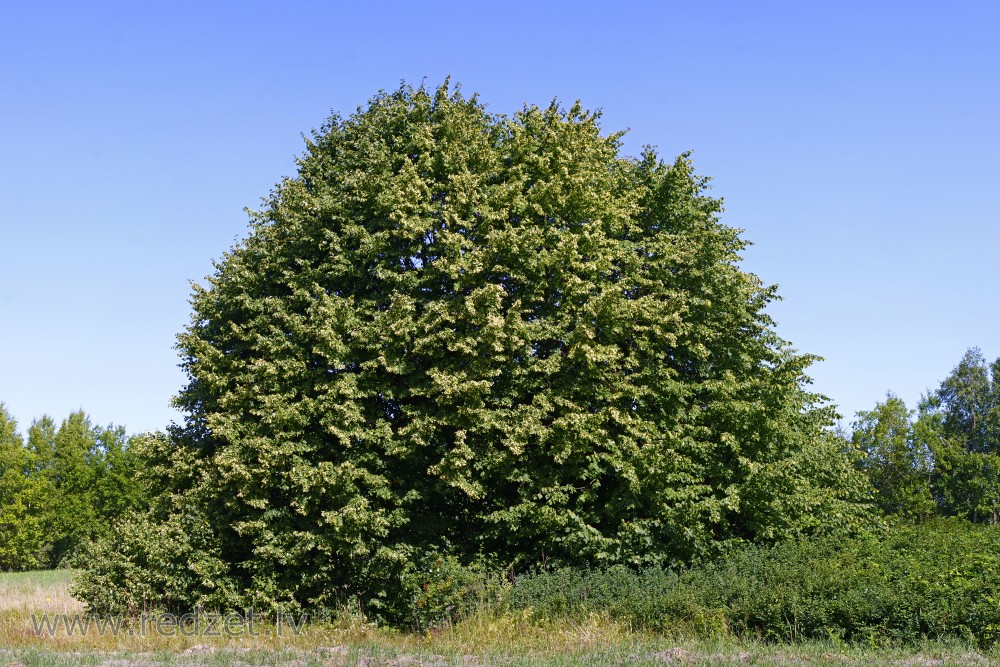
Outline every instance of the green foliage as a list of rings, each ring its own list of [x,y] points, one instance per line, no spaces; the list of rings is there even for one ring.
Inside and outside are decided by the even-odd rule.
[[[96,444],[94,429],[83,411],[73,413],[61,423],[53,441],[53,455],[46,473],[56,497],[54,511],[50,518],[48,528],[51,533],[52,548],[51,561],[58,565],[66,557],[74,553],[80,544],[94,535],[97,519],[92,494],[96,477],[94,468],[88,459]]]
[[[974,521],[1000,522],[1000,374],[1000,358],[989,367],[978,347],[967,351],[958,364],[935,392],[926,397],[921,406],[920,428],[933,452],[935,460],[935,489],[940,507],[945,514],[964,516]]]
[[[964,439],[944,436],[939,425],[933,416],[926,416],[921,419],[924,431],[930,435],[935,464],[934,475],[934,488],[942,514],[952,516],[963,516],[974,522],[988,522],[996,524],[1000,521],[1000,455],[990,452],[968,451]]]
[[[82,411],[72,413],[58,428],[50,417],[44,416],[31,424],[26,443],[17,432],[15,423],[0,403],[0,570],[19,570],[59,566],[76,556],[84,545],[109,531],[111,522],[128,510],[143,507],[145,497],[137,480],[138,460],[126,444],[124,429],[117,427],[95,428]]]
[[[871,479],[877,505],[883,512],[913,519],[922,519],[935,513],[936,507],[931,493],[932,459],[926,438],[917,436],[922,432],[911,424],[911,414],[904,402],[890,393],[884,403],[878,403],[872,411],[860,412],[854,425],[853,444],[864,454],[858,463]]]
[[[141,483],[143,472],[139,456],[140,442],[155,435],[146,434],[127,436],[124,427],[109,426],[95,431],[95,447],[90,456],[90,463],[94,471],[94,478],[92,492],[94,506],[101,526],[110,526],[113,520],[124,515],[130,510],[145,507],[147,497]]]
[[[625,622],[637,629],[655,630],[669,635],[711,637],[729,633],[725,609],[708,606],[700,590],[682,582],[682,575],[675,571],[652,567],[638,572],[623,566],[614,566],[606,570],[563,568],[519,577],[511,588],[507,600],[508,610],[515,612],[527,612],[537,621],[547,621],[562,618],[585,618],[597,614]]]
[[[79,560],[89,568],[74,584],[73,596],[86,600],[91,611],[102,612],[110,610],[133,615],[143,612],[179,606],[193,602],[191,609],[202,606],[206,608],[233,608],[238,601],[226,576],[224,565],[212,549],[212,528],[195,507],[186,512],[176,512],[162,523],[150,522],[145,514],[130,513],[115,522],[114,538],[99,540],[89,545],[85,558]],[[91,567],[91,563],[100,563],[98,568]]]
[[[466,98],[444,85],[436,91],[406,88],[380,95],[348,119],[334,117],[309,140],[296,177],[282,181],[253,220],[251,235],[224,256],[206,285],[194,288],[192,322],[177,340],[189,381],[176,399],[186,423],[150,455],[150,484],[162,490],[148,517],[124,524],[137,535],[134,564],[107,544],[80,593],[97,610],[113,610],[141,568],[150,568],[149,599],[163,605],[226,604],[318,608],[358,599],[371,615],[408,623],[409,582],[435,553],[467,564],[482,555],[503,563],[666,565],[711,556],[725,543],[859,529],[867,520],[864,483],[842,443],[826,434],[835,412],[805,388],[811,356],[795,354],[776,334],[764,309],[776,291],[736,266],[746,241],[718,220],[722,202],[706,195],[707,179],[696,175],[686,155],[664,164],[650,148],[638,160],[620,155],[620,134],[602,135],[597,116],[580,108],[527,107],[510,118],[489,114],[475,96]],[[197,516],[197,544],[176,546],[170,531]],[[157,554],[165,543],[193,556],[187,570],[177,554]]]
[[[504,576],[499,576],[491,569],[481,564],[471,566],[463,565],[453,556],[446,554],[428,554],[404,580],[404,587],[411,592],[410,607],[412,617],[409,621],[411,629],[418,630],[446,627],[459,620],[484,612],[495,610],[504,604],[509,584]]]
[[[0,569],[4,570],[36,568],[43,565],[45,557],[44,527],[43,520],[44,494],[36,480],[28,475],[33,463],[31,453],[26,448],[13,420],[2,403],[0,403]]]
[[[937,413],[942,417],[942,429],[946,436],[960,436],[964,441],[965,450],[975,453],[1000,454],[1000,377],[995,373],[1000,366],[1000,358],[989,367],[979,348],[973,348],[968,350],[949,376],[943,381],[934,395],[927,400],[925,407],[927,411]]]
[[[602,613],[635,626],[662,632],[711,636],[728,633],[774,640],[833,639],[859,643],[916,642],[926,639],[960,638],[991,645],[1000,639],[1000,607],[996,592],[1000,587],[1000,528],[975,526],[959,520],[938,520],[918,526],[899,526],[881,539],[871,537],[849,540],[827,538],[791,541],[772,546],[754,546],[736,550],[718,562],[677,572],[656,568],[637,573],[620,567],[607,570],[560,570],[519,578],[509,593],[509,610],[527,610],[537,618],[571,617],[580,618]]]
[[[947,516],[963,516],[974,522],[1000,523],[1000,359],[988,366],[979,348],[971,348],[937,389],[923,398],[915,419],[899,399],[891,395],[870,412],[859,412],[852,441],[865,454],[859,465],[867,474],[874,489],[876,501],[883,512],[920,520],[935,511]]]

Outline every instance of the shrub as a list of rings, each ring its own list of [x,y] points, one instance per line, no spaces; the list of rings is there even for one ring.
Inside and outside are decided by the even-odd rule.
[[[518,579],[509,596],[510,610],[529,610],[538,617],[572,616],[577,618],[600,612],[639,628],[706,635],[729,633],[777,641],[830,638],[853,642],[915,642],[925,639],[961,638],[985,644],[995,643],[1000,632],[1000,527],[972,525],[959,520],[938,520],[926,525],[897,527],[879,538],[795,540],[771,546],[746,546],[715,562],[676,571],[654,568],[639,573],[621,567],[604,570],[572,569],[538,573]]]

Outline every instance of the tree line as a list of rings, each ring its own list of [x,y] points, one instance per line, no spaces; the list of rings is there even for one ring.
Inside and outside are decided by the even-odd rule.
[[[874,504],[887,515],[918,521],[937,514],[964,517],[975,523],[1000,523],[1000,358],[989,364],[979,348],[970,348],[937,389],[924,395],[915,410],[891,393],[871,410],[858,413],[851,440],[861,453],[860,465],[867,473],[871,482]]]
[[[138,479],[138,453],[141,447],[133,446],[142,436],[128,436],[121,426],[95,426],[82,410],[73,413],[59,423],[47,415],[34,420],[24,437],[18,430],[17,424],[4,405],[0,402],[0,569],[8,571],[59,567],[70,563],[87,543],[108,533],[114,519],[129,510],[143,507],[143,496]]]

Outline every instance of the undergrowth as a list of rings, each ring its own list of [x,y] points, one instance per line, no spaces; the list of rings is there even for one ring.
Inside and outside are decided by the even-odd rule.
[[[654,568],[637,571],[628,568],[543,570],[515,577],[489,573],[442,559],[426,573],[413,598],[411,630],[445,627],[476,615],[523,615],[537,622],[605,616],[630,628],[671,636],[758,638],[767,641],[826,640],[873,645],[914,643],[929,640],[955,639],[991,646],[1000,638],[1000,528],[973,525],[957,520],[941,520],[919,526],[900,526],[879,537],[790,541],[771,546],[745,546],[714,562],[679,570]]]

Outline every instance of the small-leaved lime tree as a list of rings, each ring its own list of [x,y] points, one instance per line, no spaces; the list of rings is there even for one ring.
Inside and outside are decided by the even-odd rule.
[[[465,97],[446,83],[435,91],[405,87],[379,95],[349,118],[334,117],[309,139],[296,176],[283,180],[253,218],[250,234],[219,261],[207,284],[194,288],[192,321],[178,341],[188,382],[175,401],[187,417],[168,439],[148,443],[146,474],[154,498],[151,512],[122,522],[114,539],[97,548],[79,591],[95,611],[167,607],[329,608],[353,599],[368,613],[401,620],[413,571],[441,559],[526,568],[539,563],[648,566],[689,562],[741,541],[860,529],[867,520],[866,489],[843,442],[828,433],[835,411],[805,387],[811,356],[794,353],[777,335],[765,309],[776,291],[737,266],[745,240],[718,219],[722,201],[709,196],[686,155],[666,164],[649,148],[636,159],[621,154],[621,134],[602,134],[597,115],[579,107],[527,107],[510,117],[490,114],[476,96]]]

